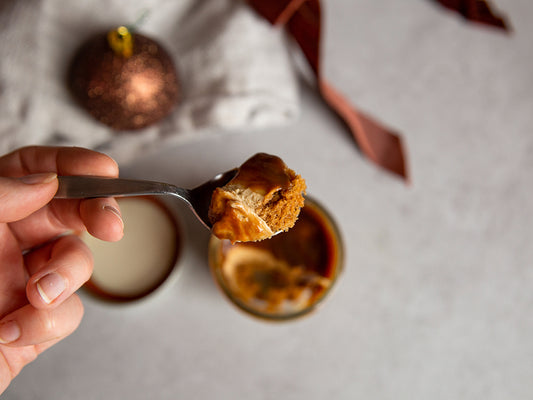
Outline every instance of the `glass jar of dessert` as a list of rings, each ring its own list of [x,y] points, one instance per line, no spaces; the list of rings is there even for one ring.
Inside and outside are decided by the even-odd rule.
[[[221,240],[213,235],[210,240],[208,255],[210,267],[215,281],[230,301],[242,310],[254,316],[272,320],[287,320],[308,314],[323,302],[333,287],[343,268],[343,243],[338,229],[330,214],[315,200],[307,196],[304,205],[294,227],[271,238],[255,242],[232,242],[226,239]]]

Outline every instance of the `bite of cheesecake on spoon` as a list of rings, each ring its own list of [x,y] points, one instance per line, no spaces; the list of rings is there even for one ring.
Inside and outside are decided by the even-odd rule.
[[[238,242],[257,241],[269,238],[276,234],[287,230],[294,226],[304,202],[304,196],[306,188],[305,180],[286,165],[280,157],[264,153],[257,153],[242,164],[238,169],[237,173],[229,182],[213,191],[208,216],[211,223],[213,234],[220,239],[228,239],[233,243]]]

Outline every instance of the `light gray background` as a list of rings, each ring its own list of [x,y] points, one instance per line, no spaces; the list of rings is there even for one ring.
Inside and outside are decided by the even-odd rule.
[[[492,3],[507,14],[515,30],[511,36],[480,25],[467,24],[455,14],[444,11],[430,1],[341,0],[325,2],[324,70],[326,77],[356,105],[404,134],[413,182],[410,187],[378,169],[359,154],[348,134],[310,89],[302,85],[302,112],[296,123],[249,134],[241,132],[189,141],[123,166],[124,175],[160,179],[188,187],[239,163],[258,150],[277,154],[308,180],[309,192],[326,205],[339,222],[347,248],[345,271],[335,291],[317,314],[285,325],[256,321],[234,309],[217,290],[206,266],[207,233],[184,212],[188,240],[179,280],[154,299],[127,307],[113,307],[85,297],[86,315],[78,331],[23,370],[3,396],[7,399],[237,399],[533,399],[533,201],[533,73],[533,3],[529,0],[499,0]]]

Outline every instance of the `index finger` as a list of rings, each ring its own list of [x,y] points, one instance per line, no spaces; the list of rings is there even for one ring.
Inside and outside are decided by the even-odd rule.
[[[29,146],[14,151],[0,158],[0,176],[19,177],[25,175],[44,172],[55,172],[59,175],[95,175],[111,177],[117,177],[119,172],[117,163],[107,155],[87,149],[76,147],[59,147]]]
[[[48,240],[69,230],[79,231],[86,227],[95,235],[107,240],[118,240],[122,234],[121,224],[118,207],[113,199],[88,199],[84,200],[55,200],[28,218],[11,223],[11,229],[18,238],[22,249],[27,249],[39,245]],[[0,158],[0,176],[16,177],[43,172],[55,172],[59,175],[95,175],[113,177],[118,176],[118,164],[107,155],[90,150],[76,147],[55,147],[31,146],[19,149]],[[113,213],[105,212],[107,210],[117,210]]]

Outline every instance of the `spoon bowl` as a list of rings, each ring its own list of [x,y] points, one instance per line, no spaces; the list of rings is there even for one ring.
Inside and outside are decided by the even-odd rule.
[[[125,197],[147,195],[169,195],[174,196],[185,202],[194,214],[206,228],[211,229],[212,225],[208,217],[208,213],[212,195],[215,189],[228,183],[237,173],[239,169],[233,169],[217,175],[207,182],[192,189],[186,189],[167,183],[154,181],[92,176],[58,176],[59,185],[58,190],[54,198],[61,199],[80,199],[110,197]]]

